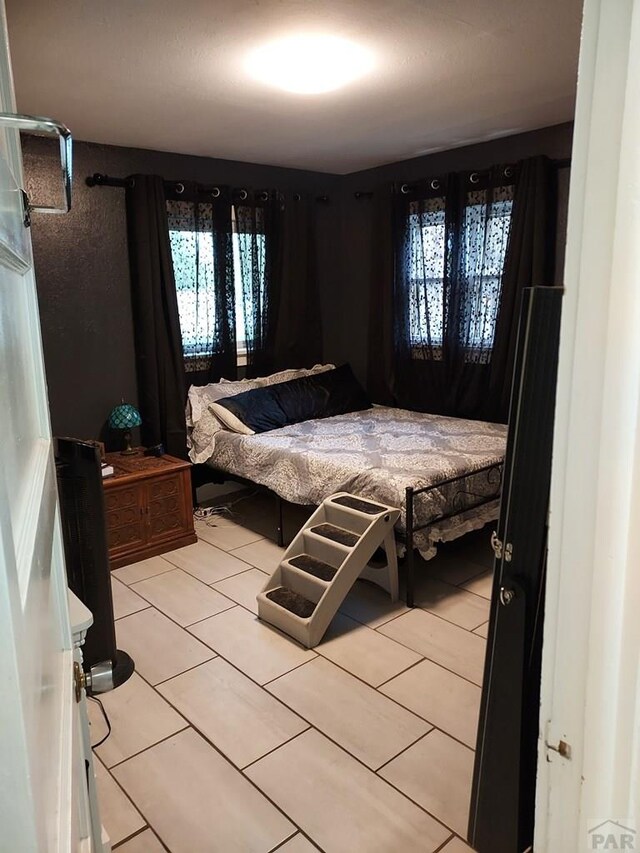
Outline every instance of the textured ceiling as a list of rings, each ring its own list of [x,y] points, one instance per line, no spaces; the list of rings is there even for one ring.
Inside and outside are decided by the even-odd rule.
[[[344,173],[570,120],[573,115],[581,10],[579,0],[253,0],[6,0],[18,108],[25,112],[52,116],[66,122],[77,139],[339,173]],[[313,97],[274,91],[249,78],[242,67],[247,52],[266,41],[298,32],[332,33],[356,41],[375,52],[375,72],[341,90]]]

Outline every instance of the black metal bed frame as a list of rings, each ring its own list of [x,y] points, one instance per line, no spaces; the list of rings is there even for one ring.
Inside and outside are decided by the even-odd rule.
[[[409,486],[405,490],[405,506],[406,528],[405,534],[396,532],[396,538],[406,547],[406,602],[408,607],[414,607],[415,577],[415,555],[414,542],[415,534],[437,523],[450,519],[491,502],[499,498],[502,479],[503,462],[499,461],[456,477],[450,477],[427,486],[418,488]],[[415,498],[451,485],[457,482],[462,483],[483,474],[486,474],[486,482],[496,490],[490,494],[477,494],[465,489],[460,489],[453,497],[454,509],[433,518],[419,525],[415,524]],[[269,487],[213,467],[206,464],[192,466],[192,486],[194,507],[197,505],[196,487],[212,482],[220,484],[228,480],[271,494],[275,497],[277,518],[276,542],[280,547],[284,547],[284,520],[283,509],[284,499]],[[474,498],[474,502],[465,502],[467,497]],[[492,483],[492,475],[496,475],[496,480]]]

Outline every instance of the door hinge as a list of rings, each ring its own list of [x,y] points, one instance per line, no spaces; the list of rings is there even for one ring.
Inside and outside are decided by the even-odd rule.
[[[23,210],[23,223],[24,227],[29,228],[31,225],[31,210],[32,208],[27,194],[24,190],[20,190],[21,194]]]
[[[74,676],[74,691],[76,703],[80,703],[82,696],[82,690],[87,688],[87,678],[80,664],[76,661],[73,666]]]
[[[500,560],[504,558],[505,562],[511,562],[513,554],[513,548],[512,543],[507,542],[506,544],[499,538],[496,531],[493,531],[491,538],[491,545],[495,555],[496,559]]]
[[[570,743],[560,739],[557,744],[552,744],[545,740],[545,745],[548,750],[556,753],[567,760],[571,760],[572,751]]]

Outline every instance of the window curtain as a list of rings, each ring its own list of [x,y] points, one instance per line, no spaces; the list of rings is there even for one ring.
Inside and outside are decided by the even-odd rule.
[[[280,291],[274,347],[274,369],[278,370],[290,367],[310,367],[322,360],[322,330],[317,267],[317,203],[315,198],[298,193],[285,195],[282,217],[282,242],[280,284]]]
[[[217,381],[222,377],[235,380],[237,373],[236,344],[236,314],[234,282],[231,199],[227,188],[216,188],[215,194],[202,192],[194,184],[182,182],[166,188],[167,221],[172,252],[177,295],[186,380],[189,385],[201,385]]]
[[[273,370],[275,358],[275,345],[281,289],[282,251],[283,199],[277,192],[261,191],[252,194],[243,189],[234,199],[235,265],[241,282],[244,329],[244,341],[246,353],[246,376],[253,377],[266,374]]]
[[[126,201],[133,309],[142,440],[147,447],[162,443],[171,455],[186,457],[185,390],[181,337],[168,227],[163,179],[157,176],[134,175],[126,191]]]
[[[499,167],[480,173],[458,173],[410,187],[396,187],[389,206],[379,205],[381,215],[376,267],[379,272],[371,303],[369,371],[370,386],[376,397],[409,408],[454,416],[506,421],[513,366],[519,304],[522,288],[552,283],[554,187],[552,168],[547,158],[535,158],[512,167]]]
[[[534,286],[551,286],[555,284],[555,254],[557,223],[557,172],[547,157],[535,157],[519,163],[514,194],[509,244],[505,262],[502,285],[502,297],[496,323],[495,341],[491,358],[487,410],[495,420],[506,422],[508,418],[512,377],[514,368],[520,306],[523,289]]]

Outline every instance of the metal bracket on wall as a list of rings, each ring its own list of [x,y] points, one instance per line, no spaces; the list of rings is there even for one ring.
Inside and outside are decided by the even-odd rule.
[[[60,207],[40,205],[34,205],[28,202],[25,211],[24,223],[27,228],[30,223],[30,212],[57,214],[67,214],[71,207],[72,179],[72,137],[68,128],[63,124],[51,118],[9,113],[0,113],[0,129],[16,129],[20,131],[57,136],[60,144],[60,157],[64,199],[64,205]],[[23,201],[27,197],[23,190]]]

